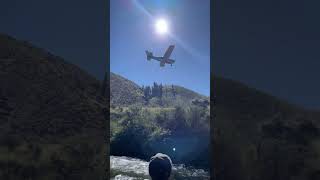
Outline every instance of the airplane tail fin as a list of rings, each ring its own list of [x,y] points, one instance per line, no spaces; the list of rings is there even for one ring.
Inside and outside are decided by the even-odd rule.
[[[153,56],[152,52],[146,51],[145,51],[147,56],[147,60],[149,60],[150,61],[152,56]]]

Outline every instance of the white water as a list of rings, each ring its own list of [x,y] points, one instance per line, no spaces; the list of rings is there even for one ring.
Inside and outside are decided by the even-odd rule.
[[[112,156],[110,157],[111,173],[111,180],[149,180],[151,179],[148,174],[148,162],[139,159],[122,156],[120,157],[116,156]],[[187,180],[203,180],[210,179],[209,173],[201,169],[188,168],[183,165],[179,164],[174,164],[173,166],[171,180],[178,180],[182,179]]]

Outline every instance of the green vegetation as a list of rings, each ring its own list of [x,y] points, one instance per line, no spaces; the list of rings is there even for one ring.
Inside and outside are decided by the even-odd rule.
[[[164,143],[160,144],[166,139],[174,138],[177,136],[192,136],[199,139],[203,136],[209,137],[209,109],[193,106],[186,108],[179,107],[179,106],[167,108],[155,107],[143,107],[135,105],[127,107],[117,107],[111,110],[110,116],[111,124],[111,155],[124,155],[132,157],[136,157],[148,160],[153,155],[162,149],[171,150],[169,145]],[[203,152],[202,146],[195,150],[193,155],[198,155]],[[185,160],[186,163],[188,159],[181,159],[181,161]],[[154,147],[154,144],[158,144],[158,147]],[[209,139],[207,139],[207,143],[209,143]]]
[[[171,155],[175,163],[181,163],[209,168],[209,134],[210,110],[209,106],[201,106],[193,104],[191,100],[198,99],[209,99],[209,98],[182,87],[173,85],[164,85],[154,82],[152,86],[146,86],[140,87],[134,83],[112,72],[110,77],[111,97],[110,124],[111,126],[111,140],[110,151],[112,155],[123,155],[148,160],[153,155],[158,152],[163,152]],[[194,141],[195,138],[198,144],[191,148],[189,152],[173,154],[172,150],[172,146],[181,146],[189,142]]]

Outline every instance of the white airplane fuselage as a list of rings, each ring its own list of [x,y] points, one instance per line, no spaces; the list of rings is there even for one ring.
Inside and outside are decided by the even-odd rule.
[[[161,62],[164,58],[165,57],[161,57],[151,56],[150,58]],[[166,59],[165,63],[169,64],[173,64],[174,62],[174,60],[170,59]]]

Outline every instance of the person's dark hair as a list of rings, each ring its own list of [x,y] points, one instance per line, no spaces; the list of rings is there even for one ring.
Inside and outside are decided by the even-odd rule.
[[[149,164],[149,175],[151,176],[152,180],[168,180],[170,176],[172,167],[172,162],[169,156],[166,155],[161,153],[157,153],[155,156],[151,157]]]

